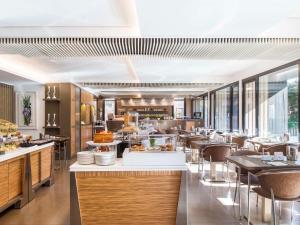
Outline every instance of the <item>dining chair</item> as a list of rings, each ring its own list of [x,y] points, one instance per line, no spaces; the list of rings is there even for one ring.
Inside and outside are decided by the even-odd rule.
[[[209,140],[208,137],[207,137],[203,135],[198,135],[196,136],[192,136],[187,139],[186,143],[186,147],[188,147],[190,149],[191,153],[191,161],[194,162],[199,162],[199,161],[201,157],[201,150],[199,146],[193,142],[198,141],[207,141]]]
[[[229,167],[228,169],[229,164],[226,158],[227,157],[229,157],[231,153],[231,145],[227,145],[226,144],[222,145],[214,145],[206,146],[203,151],[202,155],[203,159],[202,166],[202,175],[204,180],[205,178],[205,170],[204,172],[205,163],[207,160],[210,164],[211,165],[213,163],[221,163],[223,168],[225,164],[226,165],[227,171],[227,181],[230,181],[229,176]],[[210,173],[210,178],[212,182],[211,170]],[[224,178],[224,173],[223,176]]]
[[[272,200],[272,217],[273,225],[277,225],[276,210],[275,201],[287,201],[291,202],[291,224],[293,221],[293,212],[294,202],[300,200],[300,170],[290,169],[279,170],[278,168],[273,170],[261,171],[256,174],[258,178],[260,187],[252,188],[254,192],[261,196]],[[250,220],[250,210],[248,211],[248,223]],[[248,204],[249,209],[250,209],[250,200]]]
[[[241,136],[232,136],[232,143],[235,143],[236,145],[236,149],[235,149],[236,151],[241,150],[247,150],[249,149],[245,147],[245,143],[247,139],[247,137]]]
[[[236,201],[238,185],[238,181],[246,185],[248,185],[248,171],[245,169],[241,168],[240,171],[240,176],[239,178],[237,174],[236,181],[236,183],[234,195],[234,202]],[[239,150],[239,151],[232,153],[231,156],[250,156],[260,155],[262,154],[255,151],[245,150]],[[256,176],[252,175],[251,178],[251,184],[256,186],[259,185],[258,179]],[[238,175],[238,169],[236,166],[235,170]],[[258,205],[258,198],[256,204]]]
[[[271,155],[274,155],[275,152],[282,152],[284,156],[285,154],[286,156],[286,150],[287,144],[275,144],[277,145],[273,145],[267,148],[265,148],[261,150],[263,153],[267,152]]]

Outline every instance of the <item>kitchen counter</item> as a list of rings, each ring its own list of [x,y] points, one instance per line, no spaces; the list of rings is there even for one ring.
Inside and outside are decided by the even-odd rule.
[[[20,147],[15,150],[6,152],[4,155],[0,155],[0,162],[1,162],[15,158],[30,153],[37,151],[39,151],[41,149],[49,147],[54,145],[54,143],[53,142],[42,145],[37,145],[29,147],[23,147],[25,148]]]
[[[3,155],[0,155],[0,213],[14,204],[14,208],[21,208],[35,197],[35,191],[42,185],[47,185],[49,186],[53,184],[54,158],[53,141],[52,143],[24,148],[18,148]]]
[[[80,165],[76,162],[70,166],[70,201],[71,209],[70,216],[72,225],[106,225],[113,224],[132,225],[149,224],[172,225],[187,225],[187,212],[186,201],[187,197],[186,184],[186,176],[187,166],[184,159],[182,164],[178,164],[178,161],[171,165],[139,165],[135,165],[135,160],[127,161],[133,164],[124,165],[123,159],[117,159],[116,163],[110,166],[86,165]],[[147,157],[147,153],[141,153],[143,157]],[[150,163],[146,159],[145,162]],[[164,153],[157,153],[158,155]]]

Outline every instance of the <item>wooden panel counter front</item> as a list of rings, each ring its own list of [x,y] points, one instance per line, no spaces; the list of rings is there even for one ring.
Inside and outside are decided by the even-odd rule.
[[[53,176],[53,143],[26,148],[20,148],[12,152],[0,156],[0,213],[12,205],[13,205],[17,208],[20,208],[33,199],[34,195],[36,189],[43,184],[47,184],[49,185],[53,183],[52,174]]]
[[[182,206],[179,213],[179,201],[182,205],[186,204],[186,191],[185,186],[186,180],[185,176],[186,170],[185,166],[174,166],[136,167],[122,166],[122,159],[118,159],[117,164],[110,166],[98,166],[96,165],[82,166],[76,163],[71,166],[71,224],[76,225],[149,225],[173,225],[178,224],[182,225],[187,224],[186,219],[186,206]]]

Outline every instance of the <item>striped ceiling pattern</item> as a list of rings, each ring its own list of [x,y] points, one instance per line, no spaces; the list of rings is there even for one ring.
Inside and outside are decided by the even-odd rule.
[[[212,59],[280,59],[284,58],[291,59],[299,58],[300,48],[300,38],[0,38],[0,54],[19,54],[28,57],[88,57],[111,56],[145,56],[189,58]]]
[[[214,87],[220,85],[222,85],[222,83],[112,83],[94,82],[85,82],[79,84],[84,87],[99,88],[103,89],[118,88],[167,88],[197,88],[210,87]]]

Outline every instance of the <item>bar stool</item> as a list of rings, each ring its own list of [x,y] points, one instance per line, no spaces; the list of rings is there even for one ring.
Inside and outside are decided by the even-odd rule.
[[[63,168],[62,167],[62,159],[64,162],[64,166],[68,165],[67,164],[67,154],[66,156],[67,148],[67,142],[68,138],[64,137],[57,137],[59,138],[55,139],[54,138],[55,146],[54,150],[55,154],[58,154],[59,162],[59,169]],[[63,160],[62,157],[62,152],[63,154]]]

